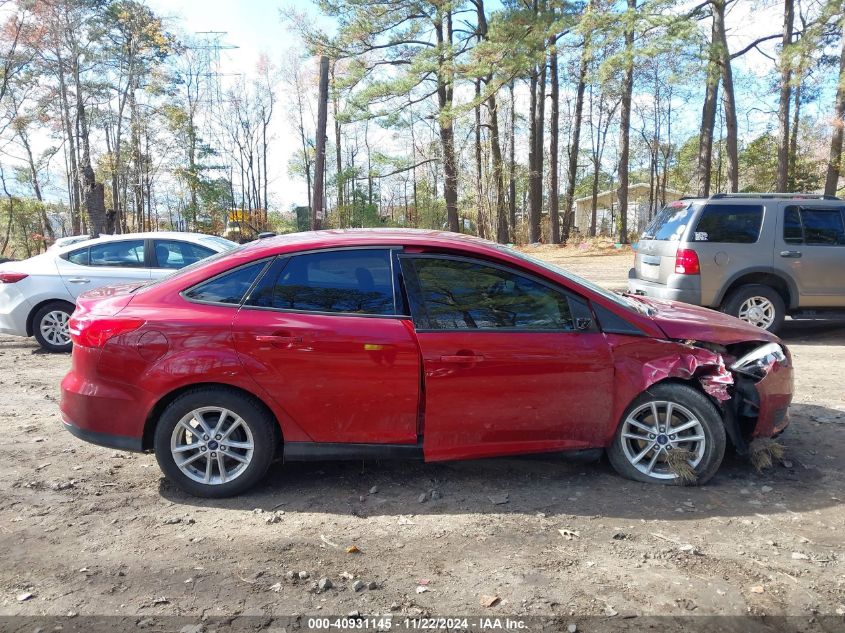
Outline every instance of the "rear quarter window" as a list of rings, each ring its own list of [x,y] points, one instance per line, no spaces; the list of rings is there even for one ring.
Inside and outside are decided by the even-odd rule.
[[[691,241],[700,242],[735,243],[753,244],[758,240],[763,216],[763,205],[706,205],[702,211],[694,230],[690,235]]]

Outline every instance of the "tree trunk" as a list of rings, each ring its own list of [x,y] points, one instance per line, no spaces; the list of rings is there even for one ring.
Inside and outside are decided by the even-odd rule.
[[[96,175],[92,166],[90,149],[89,132],[80,74],[80,60],[77,56],[73,61],[74,80],[76,89],[76,101],[77,119],[80,130],[80,139],[82,147],[82,178],[83,198],[88,220],[88,229],[91,237],[97,237],[104,231],[106,223],[106,213],[104,197],[104,185],[96,181]]]
[[[735,96],[732,72],[731,59],[726,37],[725,22],[725,12],[726,0],[712,0],[714,20],[714,28],[721,69],[722,84],[724,93],[724,105],[726,136],[726,150],[728,162],[727,175],[731,193],[739,191],[738,131]]]
[[[442,51],[451,48],[452,40],[452,25],[451,12],[447,11],[445,16],[439,15],[435,22],[435,28],[439,50],[437,76],[438,114],[438,123],[443,159],[444,185],[444,194],[447,210],[447,222],[449,231],[460,232],[457,204],[458,200],[458,189],[457,166],[455,158],[454,141],[454,130],[451,109],[453,97],[453,65],[454,61],[451,57],[447,59]]]
[[[542,62],[532,77],[532,86],[534,93],[532,113],[531,140],[533,155],[533,163],[530,167],[529,181],[530,185],[530,197],[528,243],[534,243],[539,242],[541,237],[540,228],[543,204],[544,128],[545,101],[546,65],[545,54]]]
[[[516,238],[516,173],[515,150],[515,104],[514,83],[512,80],[509,87],[510,91],[510,118],[509,141],[509,179],[508,202],[508,213],[510,229],[510,239],[515,242]]]
[[[549,168],[550,172],[549,191],[549,208],[551,244],[559,244],[561,240],[560,231],[559,202],[559,88],[558,55],[554,36],[550,39],[549,72],[551,76],[550,100],[550,155]]]
[[[621,103],[620,124],[619,181],[617,196],[620,218],[619,226],[620,242],[624,244],[628,243],[628,228],[627,224],[628,206],[630,135],[630,126],[633,83],[633,43],[634,37],[633,24],[629,23],[626,27],[624,36],[625,44],[625,72],[623,82]],[[633,20],[637,8],[636,4],[637,0],[627,0],[628,11],[627,20]]]
[[[719,76],[719,58],[716,48],[716,32],[715,18],[711,31],[705,90],[705,97],[701,120],[697,169],[698,193],[699,197],[709,197],[711,188],[712,162],[713,140],[718,100]]]
[[[335,143],[336,176],[337,196],[337,206],[338,220],[342,229],[345,225],[343,221],[343,213],[342,208],[344,204],[344,182],[342,156],[342,147],[341,126],[338,114],[339,106],[337,90],[335,87],[333,93],[333,112]],[[332,82],[334,85],[334,65],[332,71]]]
[[[577,181],[578,156],[580,149],[580,138],[582,123],[584,98],[589,59],[590,38],[586,37],[582,46],[576,93],[573,127],[569,152],[568,175],[567,188],[564,203],[564,216],[562,240],[566,244],[573,223],[574,209],[574,194]],[[591,3],[586,7],[589,12]]]
[[[782,47],[780,59],[781,69],[781,82],[778,115],[778,125],[777,170],[776,186],[779,193],[788,191],[789,165],[790,119],[790,108],[792,92],[791,77],[792,71],[791,52],[794,18],[794,0],[784,0],[784,17]]]
[[[788,175],[788,185],[790,191],[795,191],[797,186],[796,176],[797,154],[797,148],[801,107],[801,99],[803,76],[803,61],[799,61],[797,66],[793,75],[793,83],[794,87],[793,94],[794,108],[793,106],[792,123],[790,129],[790,135],[788,157],[789,172]]]
[[[315,175],[311,219],[311,230],[320,230],[323,208],[324,192],[324,175],[328,92],[328,69],[329,59],[324,55],[320,60],[320,68],[318,114],[316,137],[317,150],[316,155]]]
[[[476,172],[475,176],[476,182],[476,211],[478,235],[483,238],[487,238],[487,231],[483,200],[483,173],[481,139],[481,108],[480,104],[481,86],[481,80],[477,77],[474,83],[476,104],[474,108],[475,127],[474,134],[474,152]]]
[[[843,134],[843,129],[845,113],[845,17],[842,17],[842,47],[840,58],[839,78],[836,96],[834,117],[824,193],[831,196],[836,195],[840,174],[842,158]]]

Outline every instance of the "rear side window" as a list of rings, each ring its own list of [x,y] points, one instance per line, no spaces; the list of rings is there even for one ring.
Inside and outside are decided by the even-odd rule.
[[[145,268],[144,240],[124,240],[122,241],[110,241],[70,252],[66,256],[67,260],[78,265],[104,267]]]
[[[681,201],[668,204],[662,209],[658,213],[642,234],[642,239],[649,239],[667,241],[679,241],[683,236],[692,218],[694,210],[690,203]]]
[[[759,237],[763,214],[763,207],[759,205],[706,205],[702,211],[694,231],[691,236],[693,242],[739,243],[755,243]]]
[[[154,252],[156,260],[157,268],[178,269],[197,262],[215,253],[212,249],[187,242],[175,240],[155,240]]]
[[[250,287],[267,264],[266,260],[243,266],[231,272],[222,274],[189,289],[183,292],[183,296],[194,301],[239,305]]]
[[[347,250],[320,252],[294,256],[289,258],[277,276],[267,275],[264,282],[253,292],[248,303],[253,306],[314,312],[395,315],[391,253],[388,249],[352,249]]]
[[[432,258],[410,258],[405,260],[413,267],[417,288],[411,292],[415,324],[421,329],[505,329],[570,331],[575,329],[568,300],[565,295],[529,278],[500,268],[469,261]]]
[[[784,242],[794,244],[845,246],[845,222],[843,222],[843,214],[841,209],[790,206],[785,209],[783,236]]]

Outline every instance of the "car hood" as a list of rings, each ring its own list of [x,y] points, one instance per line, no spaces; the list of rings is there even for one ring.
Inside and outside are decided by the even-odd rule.
[[[634,298],[651,308],[650,317],[660,328],[668,338],[679,340],[693,340],[725,345],[749,341],[779,342],[778,337],[768,332],[732,316],[710,309],[674,301],[634,296]]]

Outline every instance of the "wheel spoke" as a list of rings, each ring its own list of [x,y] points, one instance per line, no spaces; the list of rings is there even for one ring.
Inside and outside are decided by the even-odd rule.
[[[210,436],[211,435],[211,431],[204,419],[202,414],[198,412],[194,412],[193,417],[196,422],[197,422],[203,433]]]
[[[242,426],[243,422],[240,418],[236,418],[233,422],[231,426],[224,432],[222,436],[221,441],[226,441],[233,431]]]
[[[701,441],[706,438],[702,435],[695,435],[691,436],[678,437],[676,441],[675,439],[675,443],[680,443],[694,441]]]
[[[224,463],[223,453],[219,452],[217,454],[217,463],[221,481],[221,483],[225,483],[227,480],[227,472]]]
[[[226,452],[225,455],[241,463],[249,463],[249,459],[239,454],[232,452]]]
[[[213,432],[214,436],[221,432],[224,422],[229,415],[229,411],[225,409],[221,409],[219,418],[216,424]]]
[[[635,427],[648,433],[655,433],[655,428],[646,425],[638,421],[632,417],[630,417],[625,421],[629,424]]]
[[[178,446],[172,449],[172,453],[181,453],[186,452],[192,450],[200,450],[200,443],[194,443],[192,444],[186,444]]]
[[[644,449],[634,457],[631,461],[632,464],[636,464],[640,462],[647,453],[655,447],[655,443],[651,443]]]
[[[183,468],[189,465],[204,455],[206,454],[200,451],[193,455],[178,463],[179,468]]]
[[[656,429],[659,425],[659,412],[658,407],[656,402],[651,402],[651,409],[653,420],[653,424]]]
[[[672,429],[672,433],[676,434],[692,428],[698,425],[700,423],[696,420],[691,420],[679,426]]]
[[[623,432],[622,435],[623,438],[635,440],[648,442],[650,441],[647,436],[639,435],[633,433],[627,432]]]
[[[227,440],[221,440],[220,442],[221,446],[225,446],[228,448],[233,448],[245,450],[252,450],[254,447],[252,442],[242,442]]]
[[[186,432],[191,433],[192,436],[197,437],[201,434],[201,429],[192,426],[186,421],[182,420],[179,424]]]
[[[650,474],[652,473],[657,460],[661,452],[658,448],[654,453],[647,467],[647,473]]]
[[[212,469],[212,461],[209,456],[206,459],[206,466],[204,479],[204,483],[210,483],[211,479]]]
[[[674,407],[674,403],[668,402],[666,408],[666,432],[669,432],[672,426],[672,416]]]

